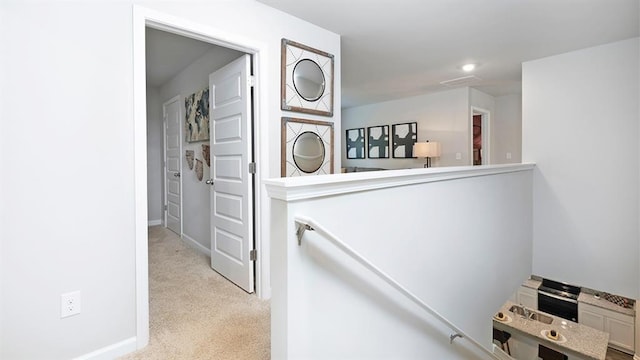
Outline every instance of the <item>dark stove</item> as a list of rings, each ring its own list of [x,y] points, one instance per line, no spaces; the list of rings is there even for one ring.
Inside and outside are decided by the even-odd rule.
[[[538,289],[538,310],[555,315],[574,322],[578,322],[578,304],[577,300],[581,290],[580,287],[547,279],[543,279],[541,285]]]

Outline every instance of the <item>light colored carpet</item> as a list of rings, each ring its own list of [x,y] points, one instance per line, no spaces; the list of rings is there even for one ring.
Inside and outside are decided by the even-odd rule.
[[[160,226],[149,227],[150,340],[146,348],[121,358],[122,360],[163,359],[216,359],[253,360],[270,359],[270,306],[268,301],[259,300],[257,296],[248,294],[211,269],[210,258],[195,251],[182,242],[176,234]]]

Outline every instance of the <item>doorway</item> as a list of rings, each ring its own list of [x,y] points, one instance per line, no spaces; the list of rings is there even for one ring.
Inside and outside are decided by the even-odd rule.
[[[259,118],[268,117],[267,109],[258,105],[267,101],[266,96],[260,90],[260,84],[266,84],[267,67],[259,55],[267,51],[267,45],[242,36],[214,29],[138,6],[134,6],[134,23],[133,27],[134,49],[134,96],[135,180],[136,256],[136,304],[137,309],[136,334],[138,348],[145,347],[149,340],[148,248],[147,219],[147,161],[146,110],[147,100],[146,96],[145,29],[148,27],[195,39],[250,54],[252,58],[251,66],[255,72],[255,85],[252,91],[254,97],[253,104],[256,110],[251,114],[256,118],[255,126],[251,129],[254,135],[253,142],[257,154],[265,154],[269,152],[257,150],[261,148],[260,136],[261,132]],[[257,251],[255,255],[255,280],[257,296],[263,298],[269,296],[268,271],[268,264],[263,257],[259,216],[255,218],[253,237]],[[261,204],[260,167],[256,167],[254,174],[256,181],[254,195],[254,207],[259,210]],[[263,160],[261,155],[259,160]]]
[[[254,248],[253,229],[253,193],[254,181],[250,166],[253,162],[253,101],[251,80],[252,55],[153,28],[146,28],[147,43],[146,52],[155,57],[147,59],[147,106],[149,110],[148,131],[158,131],[160,120],[150,108],[162,101],[164,163],[149,161],[149,168],[161,167],[164,175],[164,224],[191,247],[211,257],[211,268],[247,292],[254,293],[254,260],[250,259]],[[157,143],[149,143],[149,152],[156,152]],[[148,179],[150,184],[156,181],[153,176]],[[148,194],[159,199],[161,194]],[[176,54],[176,48],[183,50]]]
[[[163,207],[164,213],[164,226],[171,230],[179,236],[182,236],[182,183],[181,179],[182,165],[182,140],[181,121],[182,117],[181,104],[181,96],[176,96],[171,99],[163,103],[162,115],[163,119],[164,159],[164,203]]]
[[[471,153],[472,165],[476,166],[479,165],[486,165],[490,164],[490,151],[489,153],[490,140],[489,136],[490,132],[490,112],[487,110],[475,107],[471,107],[471,113],[470,126],[471,130],[470,134],[471,144]]]

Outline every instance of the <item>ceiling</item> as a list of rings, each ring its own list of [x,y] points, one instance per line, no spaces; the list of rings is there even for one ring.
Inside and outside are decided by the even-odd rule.
[[[640,0],[348,0],[258,0],[258,1],[341,35],[342,87],[342,107],[350,107],[448,89],[439,82],[471,75],[481,78],[458,86],[471,86],[494,96],[521,92],[521,63],[527,61],[638,36],[640,32],[639,18]],[[463,72],[461,66],[469,61],[477,64],[477,69],[470,73]]]
[[[172,78],[179,72],[209,51],[214,49],[223,64],[238,57],[243,54],[237,51],[175,34],[147,27],[146,30],[146,50],[147,84],[154,87],[158,87],[164,84]]]

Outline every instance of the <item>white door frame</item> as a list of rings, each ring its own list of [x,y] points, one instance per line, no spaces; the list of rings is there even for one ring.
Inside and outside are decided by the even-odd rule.
[[[470,123],[470,143],[469,141],[471,165],[473,165],[473,118],[474,114],[478,114],[482,116],[482,123],[481,127],[482,135],[482,161],[481,165],[487,165],[491,164],[490,151],[490,135],[491,113],[490,111],[479,107],[471,106],[469,125]]]
[[[166,174],[167,170],[167,144],[166,140],[167,128],[167,114],[166,109],[167,105],[176,101],[180,104],[182,103],[182,98],[179,94],[163,103],[163,158],[164,190],[163,194],[164,198],[163,204],[164,206],[163,213],[164,227],[167,228],[167,215],[168,211],[167,207],[168,203]],[[180,177],[180,231],[179,235],[181,239],[183,235],[183,184],[182,177]],[[183,153],[182,127],[179,125],[179,154]],[[180,173],[182,173],[182,156],[180,156],[179,165]],[[180,111],[180,116],[183,116],[182,111]]]
[[[145,347],[149,341],[148,253],[147,174],[146,97],[145,29],[147,26],[252,54],[254,74],[256,82],[254,89],[254,161],[258,163],[255,179],[255,244],[258,256],[255,264],[256,270],[256,295],[261,298],[270,297],[269,249],[268,236],[263,236],[261,215],[263,169],[267,175],[269,169],[264,169],[268,163],[269,148],[266,141],[261,141],[261,134],[267,134],[266,130],[261,129],[261,119],[269,119],[267,91],[261,89],[269,89],[268,43],[238,34],[234,28],[213,28],[209,26],[140,6],[133,5],[133,80],[134,140],[135,223],[136,319],[136,345],[138,349]]]

